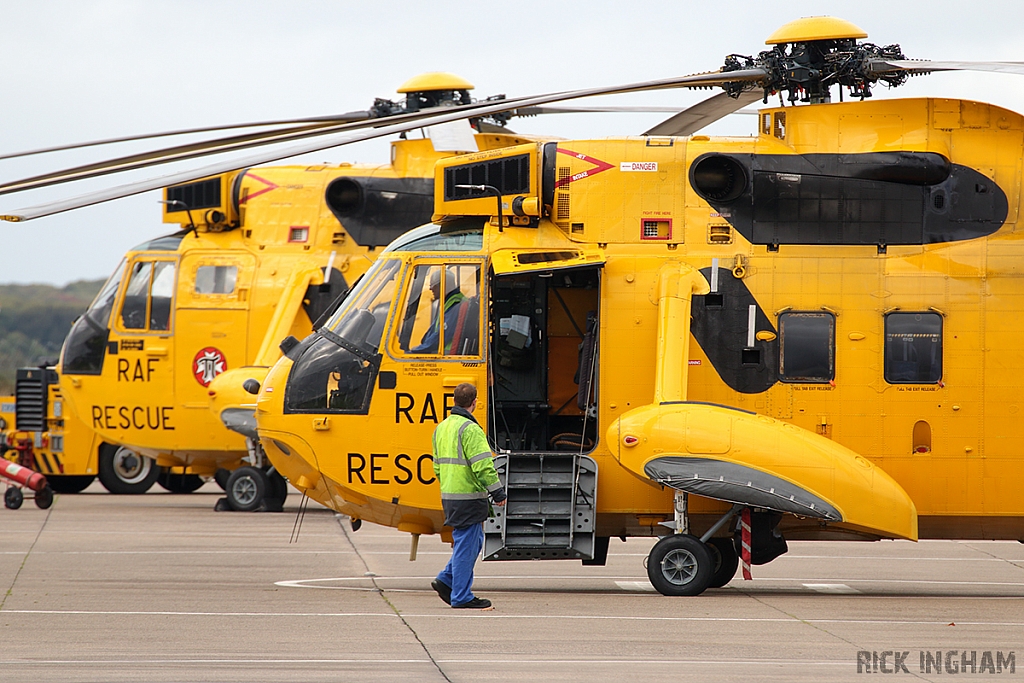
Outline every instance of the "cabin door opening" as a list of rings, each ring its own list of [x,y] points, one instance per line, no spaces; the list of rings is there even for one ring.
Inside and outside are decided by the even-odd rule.
[[[490,290],[490,362],[491,402],[488,412],[489,431],[497,448],[517,452],[563,452],[588,453],[594,449],[598,433],[595,404],[598,391],[598,324],[600,268],[588,267],[492,276]]]

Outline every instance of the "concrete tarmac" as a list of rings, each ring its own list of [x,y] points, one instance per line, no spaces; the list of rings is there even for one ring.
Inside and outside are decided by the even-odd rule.
[[[216,513],[212,508],[221,491],[212,483],[187,496],[154,491],[142,496],[112,496],[95,484],[82,494],[59,496],[50,511],[39,511],[28,498],[18,511],[0,509],[4,541],[0,542],[0,681],[524,681],[543,680],[822,681],[861,679],[857,663],[927,681],[970,680],[1024,680],[1024,545],[1014,542],[793,542],[787,555],[754,570],[754,581],[740,580],[696,598],[666,598],[652,591],[643,563],[652,539],[612,540],[607,567],[584,567],[575,562],[478,563],[475,593],[495,601],[493,612],[450,610],[428,586],[451,550],[436,537],[422,537],[417,562],[408,561],[410,536],[370,524],[353,533],[349,521],[313,504],[305,516],[297,542],[289,543],[300,498],[293,490],[283,514]],[[936,651],[944,669],[939,675],[932,668]],[[1002,671],[989,673],[985,652]]]

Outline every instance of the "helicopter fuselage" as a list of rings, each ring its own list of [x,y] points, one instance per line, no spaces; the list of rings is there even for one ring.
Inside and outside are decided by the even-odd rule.
[[[1019,115],[990,105],[957,100],[915,99],[763,109],[754,138],[633,138],[559,142],[506,149],[438,163],[434,223],[391,245],[321,333],[309,337],[272,368],[257,399],[258,432],[275,467],[315,500],[354,517],[417,533],[445,532],[430,460],[432,430],[451,408],[451,389],[460,382],[474,382],[480,394],[478,414],[511,481],[515,464],[572,457],[575,476],[596,463],[593,533],[598,536],[661,535],[674,514],[673,490],[688,492],[694,533],[703,533],[733,503],[788,513],[780,526],[789,538],[1024,538],[1024,505],[1013,484],[1024,474],[1015,371],[1023,365],[1015,326],[1023,295],[1017,222],[1024,123]],[[477,305],[442,347],[418,341],[442,320],[424,287],[434,271]],[[545,525],[544,506],[565,511],[542,464],[535,484],[519,475],[521,518]],[[495,199],[478,187],[497,186],[505,218],[499,227]],[[511,498],[506,525],[516,516]]]
[[[183,231],[131,249],[88,313],[76,323],[66,343],[60,370],[63,396],[82,422],[109,443],[127,446],[167,467],[188,467],[190,472],[207,475],[222,467],[233,470],[248,453],[254,401],[237,386],[248,376],[258,377],[281,356],[277,344],[289,334],[303,339],[369,266],[381,247],[431,214],[433,163],[451,153],[437,152],[427,138],[395,141],[390,164],[376,166],[344,164],[256,168],[168,189],[165,220],[182,222]],[[526,138],[491,133],[477,136],[480,148],[523,143]]]

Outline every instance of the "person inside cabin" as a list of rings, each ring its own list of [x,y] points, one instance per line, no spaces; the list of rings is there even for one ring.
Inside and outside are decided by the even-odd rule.
[[[412,353],[437,354],[442,329],[446,330],[443,353],[449,353],[452,340],[451,332],[455,329],[458,319],[460,305],[466,297],[459,289],[453,269],[447,268],[445,275],[445,296],[443,302],[443,328],[438,323],[438,311],[442,306],[436,307],[429,326],[420,343],[411,349]],[[435,302],[441,302],[441,276],[439,268],[432,268],[430,274],[430,289]]]

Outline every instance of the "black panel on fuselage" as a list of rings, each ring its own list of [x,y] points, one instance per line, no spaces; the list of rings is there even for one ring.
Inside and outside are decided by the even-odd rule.
[[[690,167],[690,182],[699,195],[707,201],[751,243],[763,245],[913,245],[976,239],[996,232],[1009,215],[1006,195],[992,179],[969,167],[950,163],[944,156],[935,153],[887,152],[859,154],[811,154],[801,155],[707,154],[699,156]],[[737,183],[733,192],[727,186],[730,181]]]
[[[691,332],[721,378],[732,390],[749,394],[765,392],[777,382],[778,340],[764,341],[755,339],[752,347],[747,347],[750,306],[755,306],[755,330],[775,332],[775,328],[743,281],[734,277],[728,268],[720,268],[717,291],[706,295],[692,296]],[[700,271],[708,281],[712,281],[712,268],[705,268]]]
[[[385,246],[409,230],[429,222],[433,213],[433,178],[385,178],[345,176],[336,179],[327,186],[326,203],[343,227],[358,245],[371,248]]]

